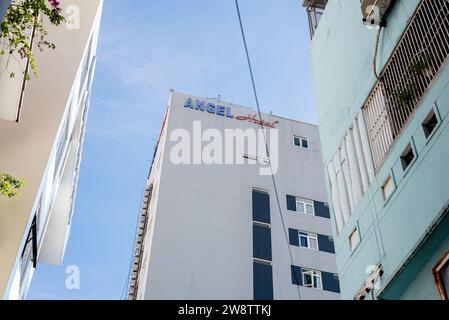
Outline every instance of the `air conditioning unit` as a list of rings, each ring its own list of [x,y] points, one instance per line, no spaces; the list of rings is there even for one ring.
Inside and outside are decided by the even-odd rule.
[[[353,299],[358,300],[365,300],[366,296],[374,289],[375,289],[376,285],[384,273],[383,269],[381,264],[380,263],[375,266],[372,267],[374,267],[367,279],[362,286],[358,291]]]
[[[362,19],[363,23],[372,26],[381,26],[385,15],[394,0],[361,0],[361,5]]]

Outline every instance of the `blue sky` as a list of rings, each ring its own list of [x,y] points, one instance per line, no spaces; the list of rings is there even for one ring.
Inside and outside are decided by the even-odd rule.
[[[152,155],[171,89],[204,97],[217,97],[220,93],[222,100],[251,107],[254,103],[235,7],[234,0],[105,0],[95,80],[88,124],[75,213],[71,234],[63,265],[58,267],[39,265],[29,292],[28,299],[120,299],[128,275],[134,238],[134,234],[141,197]],[[261,107],[263,111],[304,121],[317,123],[313,105],[313,92],[309,58],[309,32],[305,13],[300,0],[240,0],[240,7],[254,70]],[[66,290],[66,266],[75,265],[80,269],[80,290]]]

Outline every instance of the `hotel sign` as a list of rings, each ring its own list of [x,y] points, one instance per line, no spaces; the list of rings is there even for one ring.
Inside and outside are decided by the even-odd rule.
[[[216,105],[213,103],[207,103],[204,101],[196,100],[194,104],[193,99],[189,98],[185,101],[184,107],[194,110],[202,112],[206,112],[218,116],[236,120],[241,121],[245,121],[259,125],[263,125],[265,127],[274,128],[280,121],[269,122],[262,119],[262,122],[259,118],[255,113],[254,115],[250,114],[246,115],[238,115],[234,116],[232,109],[229,107],[225,107],[220,105]]]

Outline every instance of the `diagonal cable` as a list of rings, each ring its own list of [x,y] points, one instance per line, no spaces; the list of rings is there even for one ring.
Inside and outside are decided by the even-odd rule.
[[[239,22],[241,33],[246,55],[248,65],[251,78],[252,87],[258,113],[260,125],[262,129],[263,134],[265,143],[266,153],[269,159],[270,159],[270,155],[267,141],[264,128],[263,121],[258,98],[252,66],[248,48],[245,34],[240,11],[238,0],[235,0],[235,3]],[[281,207],[276,181],[270,160],[269,163],[271,174],[273,184],[277,203],[286,241],[289,252],[292,267],[294,265],[292,252],[289,243],[287,230]],[[292,272],[297,284],[299,283],[297,277],[296,272]],[[301,299],[301,295],[299,286],[297,286],[298,290],[298,295],[300,301]]]

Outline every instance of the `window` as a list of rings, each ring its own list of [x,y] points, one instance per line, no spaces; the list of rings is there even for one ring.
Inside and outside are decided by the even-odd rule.
[[[270,261],[272,260],[272,248],[271,233],[271,229],[269,225],[262,224],[254,221],[253,226],[253,257],[261,260]]]
[[[360,242],[360,237],[358,228],[355,228],[351,234],[350,233],[349,240],[350,248],[351,252],[355,250],[359,244]]]
[[[317,289],[322,290],[323,286],[322,285],[322,280],[321,273],[320,271],[308,270],[303,269],[302,272],[303,287],[313,288]]]
[[[310,249],[314,250],[318,250],[318,239],[317,234],[304,232],[299,232],[300,244],[301,247]]]
[[[440,296],[442,300],[449,300],[449,250],[438,263],[434,268],[433,271],[434,276],[436,285]]]
[[[254,300],[273,300],[273,279],[272,266],[271,262],[257,259],[254,259],[253,266],[253,296]]]
[[[431,111],[422,124],[422,127],[426,138],[427,140],[434,131],[438,124],[438,120],[435,113],[433,109]]]
[[[295,146],[307,149],[309,148],[309,143],[307,138],[294,135],[293,137],[293,141]]]
[[[300,213],[304,214],[313,215],[315,214],[314,207],[314,202],[309,200],[301,199],[297,199],[296,202],[297,211]]]
[[[270,213],[270,200],[269,193],[263,190],[253,189],[252,194],[252,205],[253,221],[267,224],[271,224]]]
[[[385,201],[389,199],[395,190],[395,186],[394,181],[391,176],[389,176],[382,186],[382,191],[383,197]]]
[[[408,145],[404,151],[401,156],[401,160],[402,166],[404,171],[406,171],[413,161],[415,157],[411,144],[408,144]]]

